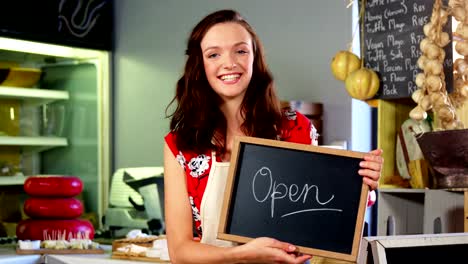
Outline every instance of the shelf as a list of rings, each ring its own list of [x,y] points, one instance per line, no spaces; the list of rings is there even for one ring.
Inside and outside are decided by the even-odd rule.
[[[379,188],[378,191],[382,193],[425,193],[427,189],[420,189],[402,188]]]
[[[23,185],[27,177],[26,177],[22,175],[19,175],[15,176],[0,176],[0,186],[19,185]]]
[[[67,139],[58,137],[20,137],[4,136],[0,136],[0,145],[15,146],[22,146],[23,152],[39,152],[47,150],[56,147],[60,147],[68,145]]]
[[[464,225],[464,193],[455,192],[439,189],[389,189],[384,191],[379,188],[377,200],[378,201],[377,214],[377,236],[388,235],[430,234],[462,232],[466,231]]]
[[[69,100],[69,94],[67,91],[51,90],[44,89],[26,88],[0,86],[0,98],[7,99],[14,99],[21,100],[27,104],[32,105],[41,105],[53,102],[59,100]]]

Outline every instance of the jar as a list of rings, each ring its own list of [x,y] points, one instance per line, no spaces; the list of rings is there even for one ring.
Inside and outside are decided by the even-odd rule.
[[[0,136],[18,136],[20,131],[19,119],[20,105],[20,100],[10,100],[0,99]]]

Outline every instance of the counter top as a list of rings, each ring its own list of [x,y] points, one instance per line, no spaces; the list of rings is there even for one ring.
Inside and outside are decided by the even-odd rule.
[[[103,264],[113,263],[118,264],[133,264],[152,263],[156,263],[167,264],[167,262],[147,262],[128,260],[123,260],[111,259],[110,253],[105,254],[97,255],[46,255],[46,264],[80,264],[84,263]]]
[[[15,251],[15,245],[3,245],[1,246],[0,247],[0,262],[3,264],[31,264],[44,263],[44,257],[40,255],[17,255]]]
[[[119,260],[111,258],[111,250],[112,246],[108,245],[101,245],[106,253],[104,254],[78,254],[56,255],[52,254],[46,255],[17,255],[15,251],[16,245],[2,245],[0,248],[0,263],[5,264],[76,264],[88,263],[99,264],[106,264],[110,263],[121,264],[132,264],[151,263],[147,262],[128,260]],[[168,262],[160,262],[166,264]],[[159,263],[157,262],[150,262],[153,263]]]

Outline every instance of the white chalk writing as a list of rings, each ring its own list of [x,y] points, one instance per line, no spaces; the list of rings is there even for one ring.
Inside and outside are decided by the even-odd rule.
[[[384,84],[383,87],[383,94],[386,95],[397,95],[398,93],[394,84],[390,84],[391,86],[390,88],[388,84]]]
[[[397,47],[398,49],[405,43],[404,40],[398,40],[397,38],[396,40],[394,36],[390,34],[390,35],[387,36],[387,44],[388,46]]]
[[[409,34],[411,35],[410,36],[411,44],[419,45],[420,41],[425,37],[422,35],[417,35],[413,32]]]
[[[367,7],[371,7],[383,5],[384,4],[384,0],[369,0],[367,3]]]
[[[384,72],[388,72],[403,71],[403,69],[401,65],[388,65],[390,64],[386,61],[384,61],[383,64],[384,68]]]
[[[417,90],[418,87],[411,81],[409,82],[408,83],[408,94],[412,94],[415,90]]]
[[[275,204],[276,200],[286,200],[293,203],[301,202],[305,205],[308,200],[310,191],[315,190],[315,199],[312,199],[312,203],[315,203],[321,206],[328,205],[334,198],[333,194],[327,201],[321,201],[319,198],[319,189],[317,185],[312,185],[304,184],[301,191],[297,184],[292,184],[288,185],[284,183],[279,183],[273,179],[273,175],[271,171],[268,167],[261,167],[255,174],[252,181],[252,193],[254,198],[257,202],[262,203],[269,201],[271,202],[271,218],[274,218],[275,214]],[[342,212],[342,209],[321,207],[319,208],[307,208],[294,211],[281,215],[281,217],[285,217],[296,214],[315,211],[331,211]],[[259,189],[264,190],[265,185],[269,187],[266,193],[260,193]]]
[[[403,0],[398,4],[400,4],[397,9],[389,10],[388,8],[384,10],[384,17],[387,19],[391,17],[397,16],[399,15],[403,15],[407,14],[408,10],[408,9],[405,3],[405,0]]]
[[[388,26],[390,30],[393,30],[394,29],[400,32],[402,32],[405,25],[405,23],[396,23],[398,22],[394,19],[389,19],[388,22]]]
[[[417,60],[422,56],[422,52],[419,47],[420,43],[425,37],[423,30],[424,25],[430,22],[432,7],[431,1],[417,0],[366,0],[366,5],[364,25],[364,58],[366,67],[378,72],[381,79],[382,83],[379,93],[379,96],[397,97],[410,95],[416,89],[415,80],[417,74],[421,71],[417,64]],[[453,63],[449,51],[446,50],[447,56],[443,63],[445,68],[449,69]]]
[[[420,5],[416,3],[414,3],[413,6],[413,12],[415,13],[424,12],[426,10],[424,5]]]
[[[412,18],[412,25],[415,26],[421,26],[425,25],[428,21],[428,16],[419,17],[415,15],[413,15]]]
[[[385,43],[381,42],[374,43],[372,38],[364,40],[366,41],[367,50],[368,49],[375,49],[384,48],[384,44]]]
[[[391,73],[390,74],[390,81],[393,82],[402,82],[406,81],[406,76],[399,76],[395,73],[393,72]]]

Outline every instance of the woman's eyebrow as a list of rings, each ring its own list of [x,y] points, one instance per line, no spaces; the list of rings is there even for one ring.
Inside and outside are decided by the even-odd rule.
[[[232,46],[236,47],[242,45],[249,45],[249,43],[245,41],[241,41],[236,43]],[[210,46],[206,48],[203,50],[203,54],[204,53],[212,49],[218,49],[221,47],[217,46]]]
[[[208,51],[214,49],[219,49],[219,46],[209,46],[211,47],[207,47],[207,48],[203,50],[203,54],[204,53]]]
[[[249,43],[245,41],[242,41],[237,43],[233,46],[245,45],[249,45]]]

